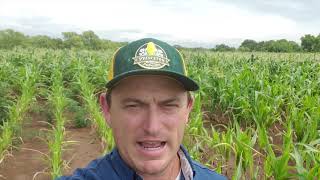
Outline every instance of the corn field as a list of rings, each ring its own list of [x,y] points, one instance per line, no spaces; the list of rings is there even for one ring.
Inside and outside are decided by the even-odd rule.
[[[221,173],[231,179],[292,179],[311,180],[320,178],[320,54],[294,53],[287,54],[279,53],[224,53],[205,51],[181,51],[188,66],[188,74],[199,83],[201,89],[193,94],[195,99],[194,108],[187,126],[183,143],[193,158],[219,173]],[[17,49],[0,51],[0,164],[5,163],[4,159],[13,154],[23,142],[20,131],[24,131],[24,122],[30,113],[41,110],[48,114],[48,118],[43,120],[49,127],[41,140],[47,143],[49,151],[43,154],[47,168],[40,172],[50,174],[52,179],[63,174],[63,170],[68,166],[68,161],[62,157],[69,148],[70,144],[77,143],[66,139],[66,130],[70,125],[78,127],[91,126],[103,145],[104,153],[109,152],[114,145],[111,129],[107,126],[100,111],[98,100],[98,95],[105,90],[109,65],[114,49],[103,51],[32,49]]]

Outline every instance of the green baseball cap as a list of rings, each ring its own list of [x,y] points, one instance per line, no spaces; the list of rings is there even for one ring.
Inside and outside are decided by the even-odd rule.
[[[109,75],[108,77],[109,81],[106,85],[107,88],[111,88],[124,78],[133,75],[163,75],[171,77],[175,79],[181,83],[187,91],[195,91],[199,89],[198,85],[195,81],[188,77],[184,61],[182,56],[179,51],[172,46],[162,41],[156,39],[150,38],[145,38],[130,43],[118,49],[115,53],[113,57],[109,71]]]

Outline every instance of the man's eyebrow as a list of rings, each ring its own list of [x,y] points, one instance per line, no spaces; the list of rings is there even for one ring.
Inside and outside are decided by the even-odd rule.
[[[136,98],[126,98],[122,100],[121,99],[121,103],[125,104],[123,103],[130,103],[128,102],[134,103],[145,104],[143,101]]]
[[[176,97],[172,97],[174,98],[171,98],[161,101],[160,104],[166,104],[174,102],[180,102],[180,98]]]
[[[129,102],[133,103],[146,104],[145,102],[139,99],[135,98],[128,97],[130,98],[126,98],[122,100],[121,99],[121,103],[125,104],[126,103],[131,103]],[[159,104],[166,104],[174,102],[180,102],[180,98],[176,97],[172,97],[174,98],[170,98],[159,102]]]

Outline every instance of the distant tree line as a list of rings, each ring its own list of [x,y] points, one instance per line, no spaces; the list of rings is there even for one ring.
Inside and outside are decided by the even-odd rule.
[[[277,40],[273,40],[257,42],[253,40],[249,40],[247,39],[242,42],[239,48],[240,51],[257,51],[276,52],[294,52],[301,51],[301,47],[297,43],[293,41],[289,41],[285,39]]]
[[[80,49],[97,50],[113,48],[117,48],[127,43],[121,42],[115,42],[108,40],[101,39],[92,31],[85,31],[80,34],[73,32],[62,32],[62,38],[53,38],[45,35],[29,36],[23,34],[23,33],[15,31],[11,29],[7,29],[5,30],[0,30],[0,49],[11,49],[16,46],[25,47],[45,48],[58,49],[63,49],[68,48],[66,49],[75,48]]]
[[[227,45],[223,44],[219,44],[214,47],[215,48],[210,48],[210,50],[215,51],[239,51],[250,52],[254,51],[267,52],[320,52],[320,34],[317,36],[315,36],[308,34],[300,38],[301,42],[301,45],[293,41],[289,41],[285,39],[275,40],[264,41],[258,42],[254,40],[248,39],[244,40],[238,48],[231,47]],[[187,48],[177,45],[175,46],[180,49],[196,50],[205,50],[205,48]]]
[[[61,49],[67,48],[68,49],[72,48],[94,50],[99,50],[103,49],[116,48],[126,44],[125,42],[114,42],[109,40],[101,39],[91,30],[82,32],[81,34],[74,32],[62,32],[62,38],[54,38],[47,36],[43,35],[31,36],[24,35],[23,33],[15,31],[11,29],[7,29],[5,30],[0,30],[0,49],[10,49],[16,46],[27,47]],[[272,52],[320,52],[320,34],[317,36],[315,36],[308,34],[300,38],[301,42],[301,45],[293,41],[289,41],[285,39],[264,41],[258,42],[254,40],[248,39],[244,40],[238,48],[233,47],[223,44],[219,44],[209,50],[216,51],[242,51],[249,52],[253,51]],[[199,50],[206,48],[186,48],[179,45],[175,45],[178,49]]]
[[[254,40],[248,39],[244,40],[241,44],[237,50],[240,51],[247,51],[251,52],[252,51],[273,52],[320,52],[320,34],[317,36],[315,36],[308,34],[300,38],[301,41],[301,45],[300,45],[294,41],[289,41],[285,39],[276,40],[262,41],[258,42]],[[235,48],[231,49],[233,48],[227,46],[223,44],[219,45],[218,45],[212,50],[223,51],[232,51],[236,50]]]

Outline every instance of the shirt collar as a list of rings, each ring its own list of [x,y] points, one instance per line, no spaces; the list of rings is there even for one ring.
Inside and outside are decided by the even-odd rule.
[[[192,180],[194,177],[196,172],[195,171],[193,165],[192,160],[185,147],[181,145],[178,153],[180,157],[180,162],[182,170],[184,176],[188,176],[184,178],[187,179],[188,179]]]
[[[180,148],[183,152],[188,161],[193,173],[193,178],[196,174],[196,171],[194,169],[191,157],[188,152],[186,148],[182,145],[181,144]]]
[[[117,148],[114,148],[110,155],[112,165],[119,176],[120,177],[126,179],[135,179],[142,180],[142,178],[138,175],[135,172],[135,171],[128,166],[121,157]],[[185,147],[181,145],[179,152],[181,149],[185,156],[184,156],[187,160],[192,170],[193,178],[195,175],[195,173],[193,165],[192,160]]]

